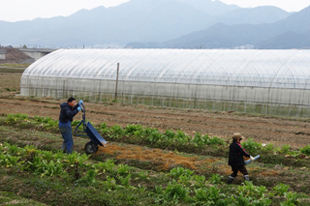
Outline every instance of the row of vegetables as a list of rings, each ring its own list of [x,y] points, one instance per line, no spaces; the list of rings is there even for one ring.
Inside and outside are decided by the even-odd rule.
[[[21,172],[26,174],[40,177],[42,179],[51,177],[66,180],[67,186],[96,188],[108,192],[115,192],[124,194],[133,192],[138,193],[146,198],[151,199],[152,204],[175,205],[175,204],[202,205],[270,205],[281,199],[280,205],[299,205],[299,199],[304,196],[297,193],[289,192],[289,186],[280,183],[269,192],[265,186],[254,186],[251,182],[247,182],[242,186],[232,186],[226,187],[222,181],[222,177],[217,174],[213,174],[209,179],[202,175],[197,175],[194,171],[180,167],[176,167],[166,173],[159,173],[151,171],[140,170],[125,164],[116,164],[112,158],[102,162],[96,162],[92,160],[85,154],[79,154],[75,152],[68,155],[61,152],[52,153],[54,152],[40,150],[32,146],[20,147],[6,143],[0,144],[0,170],[10,170],[16,173]],[[138,199],[132,199],[132,203],[142,201]],[[158,184],[153,185],[154,182]]]
[[[211,137],[207,134],[204,135],[198,132],[192,137],[184,132],[179,130],[175,132],[171,130],[167,130],[162,133],[156,128],[142,127],[144,126],[129,124],[124,128],[119,125],[114,125],[110,127],[105,123],[100,123],[102,124],[95,125],[96,129],[106,138],[111,141],[130,143],[144,145],[152,147],[165,148],[172,149],[172,150],[176,149],[188,151],[192,151],[196,153],[202,150],[207,146],[226,147],[228,143],[221,138],[217,137]],[[41,130],[47,130],[55,132],[58,132],[58,121],[53,119],[50,117],[38,117],[40,116],[30,117],[26,114],[18,114],[9,114],[0,120],[9,125],[17,125],[22,128],[34,128]],[[276,147],[271,143],[266,145],[254,141],[253,139],[249,138],[249,140],[241,144],[248,152],[256,154],[267,152],[271,152],[275,155],[280,154],[295,158],[297,157],[310,155],[310,144],[298,150],[292,150],[289,145],[284,145],[281,147]],[[79,121],[73,121],[72,126],[74,127],[78,125]]]

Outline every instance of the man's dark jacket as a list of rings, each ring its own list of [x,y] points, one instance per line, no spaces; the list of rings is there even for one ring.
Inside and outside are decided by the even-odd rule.
[[[61,104],[60,105],[61,110],[60,112],[59,121],[63,123],[66,123],[70,121],[71,122],[73,121],[73,117],[78,113],[78,110],[77,109],[79,105],[78,104],[74,107],[73,108],[67,103],[63,103]]]
[[[251,158],[250,157],[250,156],[242,147],[239,143],[235,142],[231,143],[230,147],[229,160],[228,164],[234,166],[244,166],[245,164],[243,157],[243,156]]]

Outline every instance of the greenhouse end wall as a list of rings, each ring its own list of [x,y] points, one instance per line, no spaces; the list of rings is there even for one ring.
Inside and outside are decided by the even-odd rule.
[[[29,66],[24,72],[21,78],[21,95],[42,97],[65,98],[71,96],[95,102],[113,101],[116,87],[117,67],[118,63],[120,64],[117,101],[125,103],[134,104],[144,104],[156,106],[169,106],[187,108],[197,108],[221,111],[231,111],[257,113],[286,116],[310,117],[309,111],[310,105],[310,50],[193,50],[171,49],[105,49],[65,50],[61,49],[49,54]]]

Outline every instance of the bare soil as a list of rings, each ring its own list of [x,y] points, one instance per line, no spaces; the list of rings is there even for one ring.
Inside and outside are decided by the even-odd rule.
[[[310,144],[310,140],[309,133],[310,123],[306,121],[292,120],[280,118],[262,117],[256,117],[244,115],[240,116],[232,113],[222,112],[214,112],[202,110],[181,110],[172,108],[160,109],[149,108],[148,106],[140,105],[104,104],[90,103],[85,103],[87,111],[86,118],[95,123],[100,123],[105,122],[110,126],[118,124],[124,127],[129,124],[138,124],[150,127],[155,127],[162,131],[169,129],[175,130],[182,130],[188,134],[193,135],[197,132],[213,136],[217,136],[229,140],[233,133],[240,132],[243,136],[254,138],[254,140],[263,143],[273,143],[277,146],[288,144],[295,148],[303,147]],[[59,114],[59,104],[64,101],[53,100],[55,99],[30,100],[31,98],[17,97],[13,94],[9,94],[0,96],[0,106],[1,104],[0,114],[19,113],[25,113],[31,116],[50,116],[57,119]],[[74,119],[81,120],[81,114],[78,114]]]

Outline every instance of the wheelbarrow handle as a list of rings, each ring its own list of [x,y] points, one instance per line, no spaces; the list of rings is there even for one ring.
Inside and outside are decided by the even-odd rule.
[[[86,120],[86,111],[85,107],[83,103],[80,104],[80,105],[82,108],[83,115],[82,113],[83,120]]]

